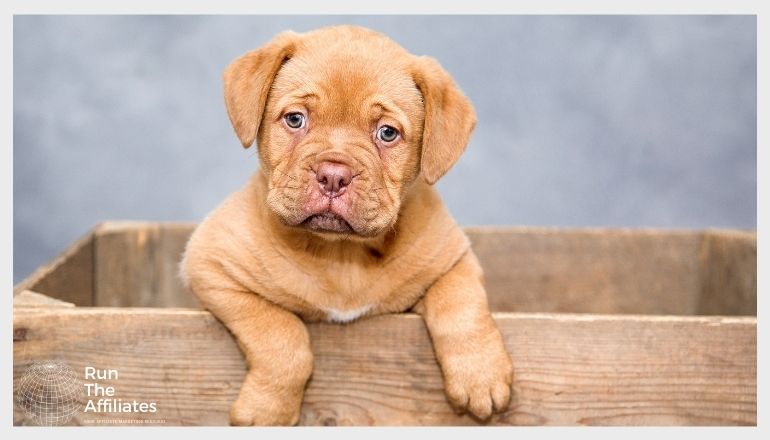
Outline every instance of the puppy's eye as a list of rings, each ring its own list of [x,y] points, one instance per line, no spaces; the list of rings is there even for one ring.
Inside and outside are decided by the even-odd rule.
[[[295,112],[293,113],[289,113],[284,115],[284,119],[288,127],[295,129],[299,129],[304,127],[305,123],[305,116],[301,113]]]
[[[385,125],[380,127],[377,133],[377,138],[384,142],[389,143],[395,141],[399,135],[399,131],[391,126]]]

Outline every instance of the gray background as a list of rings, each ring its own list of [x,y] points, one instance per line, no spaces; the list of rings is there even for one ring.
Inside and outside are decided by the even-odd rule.
[[[289,28],[302,31],[329,24],[356,23],[384,32],[412,52],[436,57],[474,102],[480,120],[466,155],[437,186],[460,224],[756,228],[756,19],[752,16],[713,17],[605,16],[600,17],[476,16],[357,17],[351,16],[77,17],[18,16],[14,18],[14,277],[15,283],[48,260],[96,223],[107,219],[198,220],[247,180],[257,165],[253,150],[243,151],[230,126],[223,106],[221,71],[235,57],[266,42],[279,31]]]

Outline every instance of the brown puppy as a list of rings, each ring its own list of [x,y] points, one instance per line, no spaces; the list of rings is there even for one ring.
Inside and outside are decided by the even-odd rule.
[[[233,127],[245,148],[257,140],[261,167],[241,190],[231,195],[200,224],[189,241],[182,265],[184,277],[201,302],[231,330],[248,360],[249,372],[229,415],[233,425],[297,424],[304,388],[312,370],[313,358],[304,321],[348,322],[363,316],[412,310],[423,315],[432,338],[450,404],[483,420],[508,406],[513,366],[488,309],[481,269],[465,235],[450,216],[432,186],[461,156],[476,122],[473,107],[444,70],[431,58],[415,57],[384,36],[360,27],[338,26],[301,34],[284,31],[263,47],[238,58],[224,71],[225,102]]]

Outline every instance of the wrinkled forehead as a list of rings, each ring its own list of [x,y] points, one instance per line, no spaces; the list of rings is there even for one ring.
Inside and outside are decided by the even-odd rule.
[[[413,118],[422,111],[422,96],[414,81],[411,71],[411,56],[396,46],[358,41],[345,44],[339,41],[325,46],[319,44],[301,45],[292,57],[283,65],[274,81],[271,96],[274,106],[284,107],[298,100],[304,100],[329,109],[347,109],[348,113],[352,110],[382,107],[389,112],[402,113],[404,118]]]

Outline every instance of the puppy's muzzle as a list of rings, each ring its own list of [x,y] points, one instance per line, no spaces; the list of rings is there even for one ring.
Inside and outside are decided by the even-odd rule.
[[[316,169],[316,179],[319,185],[321,191],[326,197],[333,198],[342,195],[350,184],[353,178],[353,174],[351,168],[344,164],[336,162],[324,161],[319,163]]]

